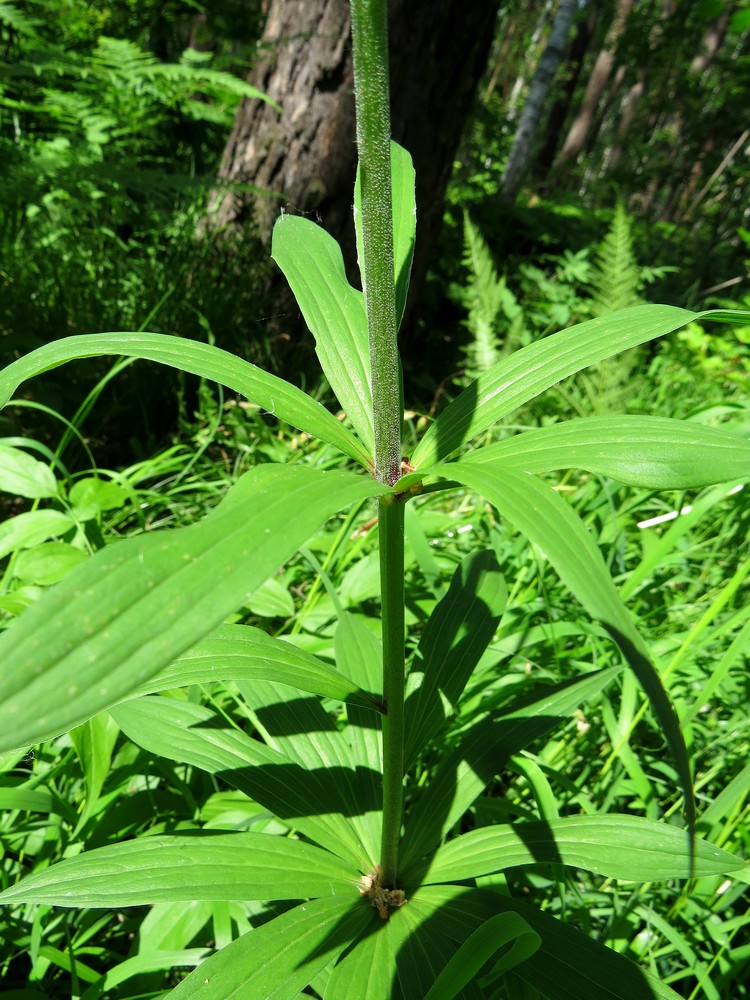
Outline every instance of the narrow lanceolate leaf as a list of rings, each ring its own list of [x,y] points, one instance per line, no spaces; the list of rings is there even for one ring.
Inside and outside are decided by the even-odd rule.
[[[535,822],[479,828],[452,840],[436,852],[424,880],[426,884],[465,880],[523,865],[558,863],[627,881],[655,881],[723,874],[746,869],[745,861],[703,840],[695,840],[693,856],[689,838],[684,831],[670,825],[627,815],[619,816],[603,815],[566,817],[539,823]]]
[[[345,815],[349,812],[346,796],[341,793],[342,775],[340,769],[302,766],[299,761],[256,739],[252,739],[236,727],[204,707],[187,702],[153,696],[125,703],[111,710],[113,717],[128,738],[151,753],[200,768],[234,786],[294,828],[363,872],[372,865],[367,853]]]
[[[514,706],[509,706],[501,716],[493,714],[481,719],[465,733],[459,746],[439,764],[436,775],[412,807],[402,842],[400,872],[407,886],[419,884],[424,870],[430,865],[422,860],[454,826],[484,789],[506,765],[511,756],[552,730],[589,699],[600,693],[620,671],[619,666],[597,671],[538,694],[530,701]]]
[[[473,980],[488,960],[502,949],[504,953],[493,966],[495,977],[503,974],[531,957],[539,949],[540,937],[517,913],[501,913],[491,917],[469,935],[449,961],[425,996],[425,1000],[450,1000],[458,995],[461,989]]]
[[[423,896],[434,892],[434,887],[426,887],[410,896],[406,905],[391,910],[389,918],[383,921],[372,908],[373,923],[354,945],[339,961],[332,971],[324,993],[326,1000],[385,1000],[412,1000],[424,998],[445,967],[446,963],[457,950],[457,943],[446,935],[440,924],[440,914],[434,906],[424,905]],[[482,1000],[484,994],[476,984],[469,984],[457,993],[440,993],[440,1000],[459,997],[463,1000]],[[446,886],[446,895],[452,890],[455,895],[463,890]]]
[[[382,786],[383,754],[382,718],[363,711],[356,705],[347,711],[348,725],[339,734],[343,747],[339,753],[354,771],[350,794],[354,803],[361,804],[353,810],[351,820],[363,843],[369,847],[374,865],[378,861],[381,848],[383,801]],[[345,611],[340,616],[334,639],[335,656],[337,665],[361,684],[382,686],[383,645],[379,636],[375,636],[364,624],[364,619]]]
[[[504,468],[513,468],[530,473],[540,473],[569,468],[580,468],[633,486],[656,489],[681,489],[698,487],[750,477],[750,440],[728,430],[667,418],[619,415],[570,420],[554,426],[524,432],[492,445],[469,453],[461,459],[462,463],[497,463]]]
[[[701,318],[732,319],[723,313],[712,317],[711,312],[697,314],[671,306],[650,305],[630,308],[574,326],[521,349],[483,373],[451,403],[431,426],[411,456],[412,464],[422,469],[453,455],[467,441],[562,379],[604,359],[669,333]]]
[[[363,294],[351,286],[346,277],[342,255],[338,242],[311,220],[296,216],[282,215],[273,227],[272,256],[285,275],[308,327],[315,338],[317,354],[324,372],[340,404],[352,423],[369,456],[373,449],[372,402],[367,324]]]
[[[358,1000],[401,1000],[402,994],[397,986],[396,955],[393,939],[396,921],[383,921],[376,915],[376,911],[371,909],[373,927],[370,933],[362,935],[356,943],[339,961],[333,969],[325,991],[326,1000],[348,1000],[356,996]]]
[[[517,914],[539,938],[540,944],[530,959],[515,967],[513,974],[539,992],[547,1000],[679,1000],[678,995],[649,972],[641,969],[630,959],[605,947],[599,942],[538,909],[496,892],[480,889],[446,885],[422,887],[414,901],[421,907],[430,907],[434,915],[429,924],[460,942],[498,914]]]
[[[83,853],[28,877],[0,894],[0,902],[32,902],[63,906],[90,907],[121,907],[173,901],[295,899],[346,893],[353,902],[356,898],[357,871],[343,861],[318,847],[275,835],[253,832],[240,832],[230,834],[145,837]]]
[[[0,407],[4,407],[21,382],[73,360],[108,355],[139,358],[154,361],[225,385],[278,418],[336,447],[365,468],[369,468],[370,453],[349,430],[319,403],[299,388],[215,346],[173,336],[151,333],[105,333],[65,338],[46,345],[12,363],[0,372]]]
[[[443,724],[458,700],[471,674],[497,629],[507,598],[505,581],[493,553],[485,550],[469,555],[456,570],[447,594],[437,605],[430,616],[409,669],[406,692],[405,721],[405,770],[409,768],[415,757]]]
[[[60,734],[123,699],[217,626],[334,512],[351,503],[384,491],[374,480],[342,471],[328,473],[309,468],[267,465],[251,470],[232,488],[218,508],[197,525],[133,538],[106,547],[67,576],[64,581],[49,591],[0,637],[0,751],[30,744]]]
[[[442,474],[454,478],[482,495],[525,536],[540,547],[566,586],[592,617],[604,626],[616,642],[645,691],[674,758],[684,795],[686,816],[690,826],[694,825],[695,811],[689,758],[677,716],[649,656],[648,651],[619,595],[597,546],[576,514],[558,494],[531,475],[490,465],[455,462],[439,467]]]
[[[373,920],[374,911],[358,899],[353,903],[345,896],[333,896],[308,902],[284,913],[239,938],[213,956],[188,976],[167,996],[168,1000],[281,1000],[295,1000],[312,980],[357,938]]]
[[[397,322],[400,326],[406,304],[416,236],[415,172],[410,154],[402,147],[391,141],[391,187],[392,193],[394,268]],[[361,224],[361,187],[359,165],[355,185],[354,212],[358,257],[362,271],[363,251]]]
[[[283,640],[275,638],[255,627],[242,625],[223,625],[131,693],[131,698],[194,684],[204,684],[220,681],[264,680],[287,685],[309,693],[381,710],[377,697],[361,690],[343,674],[316,657]]]
[[[279,686],[269,683],[248,683],[240,682],[238,686],[258,728],[269,746],[303,768],[318,788],[316,795],[320,811],[333,811],[346,817],[347,835],[353,832],[357,862],[365,870],[372,870],[377,862],[382,804],[381,771],[377,752],[368,758],[357,757],[352,751],[353,736],[350,731],[357,728],[350,724],[341,732],[318,698],[289,698]],[[363,712],[369,726],[377,726],[378,716],[372,712]],[[350,717],[358,711],[353,705],[347,713]]]

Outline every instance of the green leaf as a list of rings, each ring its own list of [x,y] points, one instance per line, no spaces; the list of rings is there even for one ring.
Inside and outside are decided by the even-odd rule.
[[[464,986],[470,983],[486,962],[500,949],[510,944],[510,948],[495,965],[492,975],[496,976],[508,971],[527,959],[537,951],[541,942],[539,935],[516,913],[502,913],[491,917],[469,935],[449,961],[431,987],[423,1000],[452,1000]]]
[[[406,905],[391,915],[392,934],[397,960],[398,977],[394,985],[394,999],[403,1000],[425,996],[471,932],[464,925],[459,936],[452,934],[444,919],[446,910],[450,904],[446,899],[465,890],[455,887],[444,887],[448,890],[443,897],[444,907],[436,907],[430,897],[436,887],[429,886],[419,888],[409,899]],[[456,995],[456,1000],[485,1000],[486,994],[475,981],[468,981]]]
[[[691,857],[691,841],[684,831],[670,825],[627,815],[563,817],[543,822],[531,822],[479,828],[457,837],[438,849],[424,878],[425,884],[465,880],[519,866],[547,863],[563,864],[620,880],[642,882],[723,874],[747,868],[742,860],[702,840],[695,840],[695,854]]]
[[[681,489],[704,486],[750,476],[750,441],[731,431],[668,418],[618,415],[578,419],[537,430],[530,430],[467,454],[460,462],[476,464],[493,463],[531,473],[540,473],[569,468],[580,468],[634,486],[657,489]]]
[[[248,602],[248,608],[255,615],[262,617],[292,618],[294,614],[294,602],[289,591],[278,578],[272,577],[267,580],[254,593]]]
[[[84,521],[97,517],[102,512],[122,507],[128,499],[127,491],[117,483],[93,477],[87,477],[76,482],[70,490],[69,499],[74,508],[75,514],[79,520]]]
[[[15,578],[28,584],[49,585],[56,583],[64,578],[76,567],[87,560],[87,554],[79,548],[65,542],[49,541],[25,550],[18,554],[12,568],[12,573]]]
[[[394,269],[397,325],[401,324],[406,305],[416,237],[415,173],[410,153],[391,140],[391,170],[394,254]],[[361,228],[361,192],[360,175],[358,166],[355,185],[354,212],[358,258],[361,263],[364,259]]]
[[[679,1000],[678,995],[649,972],[640,968],[630,959],[609,949],[597,941],[540,910],[490,890],[443,885],[422,887],[419,892],[420,905],[434,909],[434,923],[457,941],[461,941],[495,915],[515,913],[538,935],[541,943],[530,959],[515,967],[513,974],[537,989],[546,1000]]]
[[[334,896],[308,902],[282,914],[234,941],[200,966],[167,995],[166,1000],[249,1000],[262,997],[266,1000],[295,1000],[310,981],[358,937],[373,918],[373,911],[361,901],[351,902],[344,897]]]
[[[80,854],[29,876],[0,894],[0,901],[7,903],[18,901],[64,906],[116,908],[179,900],[253,900],[296,899],[345,893],[351,903],[356,900],[358,874],[350,865],[316,846],[271,834],[247,832],[229,834],[144,837]]]
[[[58,485],[52,470],[46,465],[21,450],[6,446],[0,446],[0,491],[32,499],[54,497],[58,495]],[[2,391],[2,381],[3,373],[0,373],[0,394]]]
[[[352,423],[369,456],[373,454],[372,402],[368,337],[365,305],[362,293],[351,286],[346,277],[342,254],[338,243],[320,227],[308,219],[283,214],[273,227],[272,256],[285,275],[306,322],[316,341],[316,352],[324,372],[340,404]]]
[[[161,533],[138,536],[106,547],[79,567],[28,610],[0,638],[0,659],[4,667],[0,683],[0,751],[56,736],[123,699],[223,621],[334,512],[351,503],[384,492],[384,488],[372,480],[345,471],[325,472],[311,468],[267,465],[251,470],[231,489],[219,507],[198,524]]]
[[[19,549],[31,548],[48,539],[64,535],[76,526],[68,515],[56,510],[44,509],[19,514],[4,521],[0,526],[0,559]]]
[[[469,555],[456,570],[447,594],[435,607],[426,625],[410,667],[407,681],[405,713],[405,770],[409,768],[418,754],[451,714],[475,667],[495,633],[507,601],[507,587],[494,554],[486,550]]]
[[[524,347],[485,372],[453,401],[430,427],[411,456],[412,465],[419,468],[428,467],[455,454],[462,445],[514,410],[564,378],[604,359],[678,329],[701,317],[730,321],[736,316],[723,310],[697,314],[670,306],[648,305],[630,308],[580,324]]]
[[[424,997],[456,949],[456,943],[445,935],[434,906],[425,905],[421,888],[410,898],[405,906],[391,910],[388,920],[382,920],[372,908],[373,921],[368,933],[364,934],[333,968],[324,996],[326,1000],[348,1000],[354,996],[359,1000],[409,1000]],[[470,987],[460,993],[462,1000],[476,1000],[485,996],[478,987]]]
[[[109,969],[104,975],[97,979],[81,998],[81,1000],[98,1000],[102,995],[112,991],[131,978],[156,972],[161,972],[176,968],[182,969],[197,967],[211,952],[204,948],[185,948],[180,949],[154,950],[144,954],[134,955]],[[144,933],[143,923],[139,927],[139,939],[142,943]]]
[[[350,824],[342,814],[348,810],[341,792],[341,771],[337,768],[305,768],[296,760],[256,739],[252,739],[237,728],[201,706],[168,698],[149,697],[118,706],[110,713],[128,738],[148,751],[170,759],[186,763],[217,775],[268,809],[283,821],[363,872],[370,867],[371,863]]]
[[[263,680],[284,684],[302,691],[351,703],[358,703],[370,709],[381,710],[376,696],[362,691],[342,673],[291,643],[271,636],[254,626],[224,624],[130,694],[135,697],[195,684],[207,684],[219,681]]]
[[[380,816],[382,806],[380,730],[378,715],[371,711],[361,711],[353,704],[347,712],[349,724],[341,730],[316,698],[290,698],[277,684],[239,684],[240,691],[251,709],[257,727],[268,744],[316,775],[321,787],[321,801],[331,804],[345,816],[357,839],[359,863],[368,871],[374,870],[380,848],[381,825]],[[374,636],[352,616],[343,613],[336,632],[336,657],[343,670],[350,671],[361,681],[379,683],[381,656],[378,643]],[[346,636],[348,656],[342,656],[342,640],[339,632]],[[368,668],[362,671],[361,664],[367,662]]]
[[[255,723],[268,745],[305,768],[318,784],[320,802],[345,816],[356,837],[358,861],[364,870],[372,871],[377,860],[380,842],[380,812],[382,805],[381,778],[377,745],[369,755],[358,752],[361,733],[379,733],[378,716],[372,712],[363,712],[366,726],[378,728],[363,728],[351,724],[351,715],[356,712],[355,706],[349,709],[350,724],[342,732],[317,698],[289,698],[283,689],[274,684],[239,683],[239,689],[252,712]]]
[[[109,355],[140,358],[161,363],[222,384],[243,395],[276,417],[336,447],[365,468],[370,468],[370,454],[342,424],[318,402],[299,388],[217,347],[178,337],[152,333],[105,333],[65,338],[48,344],[15,361],[0,372],[0,407],[5,406],[13,393],[24,381],[72,360]]]
[[[345,746],[344,756],[353,772],[351,793],[353,801],[361,803],[359,810],[352,809],[352,821],[369,852],[373,870],[380,854],[382,830],[382,778],[383,756],[381,718],[352,705],[348,712],[348,724],[339,735]],[[361,617],[343,611],[339,618],[334,638],[336,662],[340,669],[364,684],[382,687],[382,673],[383,653],[381,640],[368,629]]]
[[[617,643],[644,690],[663,731],[675,763],[685,798],[685,811],[690,829],[694,828],[695,810],[689,757],[675,710],[649,657],[649,653],[617,591],[598,548],[579,518],[559,495],[531,475],[510,470],[458,461],[441,466],[438,470],[480,493],[525,536],[540,547],[566,586],[593,618],[602,624]]]
[[[78,823],[78,830],[82,827],[90,816],[102,789],[105,780],[110,772],[112,753],[120,730],[109,715],[102,713],[89,720],[81,726],[74,729],[69,734],[82,765],[86,786],[86,802]]]
[[[505,767],[511,756],[561,723],[583,703],[603,690],[620,671],[619,666],[585,675],[581,678],[538,693],[526,703],[510,706],[501,715],[494,713],[478,721],[464,736],[459,746],[439,764],[436,775],[412,807],[402,842],[400,857],[400,871],[405,885],[418,885],[428,864],[423,864],[422,860],[459,820],[492,779]]]
[[[392,940],[395,921],[382,921],[371,908],[371,922],[379,921],[369,934],[363,934],[354,945],[333,968],[325,993],[325,1000],[348,1000],[356,996],[358,1000],[380,1000],[400,997],[401,993],[395,989],[396,971],[396,949]],[[412,970],[405,971],[406,976]]]

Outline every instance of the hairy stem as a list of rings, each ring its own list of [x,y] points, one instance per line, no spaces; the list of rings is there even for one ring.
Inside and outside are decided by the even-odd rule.
[[[375,448],[375,476],[379,481],[393,485],[400,476],[400,430],[403,416],[400,391],[394,273],[386,0],[351,0],[352,28],[362,217],[361,222],[363,257],[361,264],[368,323]],[[382,886],[395,890],[403,804],[404,706],[404,507],[389,495],[379,500],[379,530],[383,644],[383,688],[386,713],[383,718],[383,812],[379,881]]]
[[[378,480],[393,485],[400,476],[400,431],[402,419],[399,385],[399,367],[395,295],[391,179],[389,90],[388,83],[386,0],[352,0],[351,6],[358,146],[361,192],[363,260],[361,264],[368,323],[374,417],[375,475]]]

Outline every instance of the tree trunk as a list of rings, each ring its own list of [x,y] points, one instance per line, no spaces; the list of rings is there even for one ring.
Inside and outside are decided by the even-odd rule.
[[[348,210],[337,194],[345,185],[352,189],[355,158],[352,151],[354,132],[353,76],[349,38],[349,4],[344,0],[272,0],[261,42],[262,56],[247,79],[281,107],[281,114],[268,103],[244,100],[237,113],[219,171],[219,181],[228,182],[215,205],[214,226],[240,225],[251,216],[267,238],[279,211],[280,197],[292,212],[318,212],[332,231],[341,231]]]
[[[523,61],[521,71],[517,76],[507,102],[506,116],[509,121],[515,120],[519,98],[526,82],[527,74],[535,72],[538,50],[543,30],[547,22],[552,5],[552,0],[545,0],[542,10],[539,16],[526,49],[526,55]]]
[[[578,0],[562,0],[551,30],[546,48],[533,77],[501,183],[501,194],[506,201],[514,201],[530,161],[533,147],[546,100],[559,65],[563,58],[569,34],[578,6]]]
[[[281,206],[293,212],[314,213],[326,230],[342,243],[350,277],[356,274],[352,213],[353,187],[356,164],[352,63],[349,39],[349,6],[345,0],[271,0],[262,43],[265,54],[248,79],[280,105],[280,113],[266,103],[245,101],[239,108],[218,176],[230,185],[214,201],[213,226],[236,226],[252,218],[267,237]],[[421,286],[442,218],[442,203],[464,122],[489,53],[499,0],[440,0],[389,0],[389,38],[393,136],[412,153],[417,173],[417,246],[412,276],[412,294]]]
[[[535,169],[541,178],[549,173],[555,158],[564,126],[580,76],[584,61],[591,42],[597,10],[597,3],[588,4],[588,12],[586,16],[579,19],[566,64],[565,77],[559,97],[555,100],[547,121],[544,140],[538,154]]]
[[[607,33],[604,44],[595,61],[582,101],[580,110],[569,131],[558,159],[559,163],[575,160],[583,148],[600,99],[615,63],[617,43],[623,31],[628,17],[634,5],[634,0],[618,0],[612,23]]]

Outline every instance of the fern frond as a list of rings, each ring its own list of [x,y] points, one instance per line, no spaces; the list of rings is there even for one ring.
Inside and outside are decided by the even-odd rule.
[[[638,293],[642,285],[641,273],[633,252],[633,242],[631,221],[622,203],[618,201],[609,230],[597,250],[594,266],[589,280],[593,290],[593,300],[594,314],[599,315],[638,304],[642,301]]]
[[[464,251],[463,262],[468,272],[465,303],[468,310],[467,325],[474,339],[465,350],[467,361],[467,374],[474,377],[494,364],[499,359],[499,343],[494,331],[495,322],[502,307],[505,279],[497,274],[490,250],[477,227],[464,211]]]
[[[234,110],[242,97],[264,100],[274,103],[256,88],[227,72],[211,69],[207,64],[212,55],[186,50],[178,63],[163,63],[132,41],[101,36],[92,55],[91,66],[93,71],[126,83],[131,90],[149,91],[161,104],[174,105],[200,94]]]
[[[38,36],[36,28],[41,22],[38,20],[30,18],[19,10],[15,4],[0,0],[0,26],[6,27],[17,34],[25,36],[30,39],[36,39]]]

